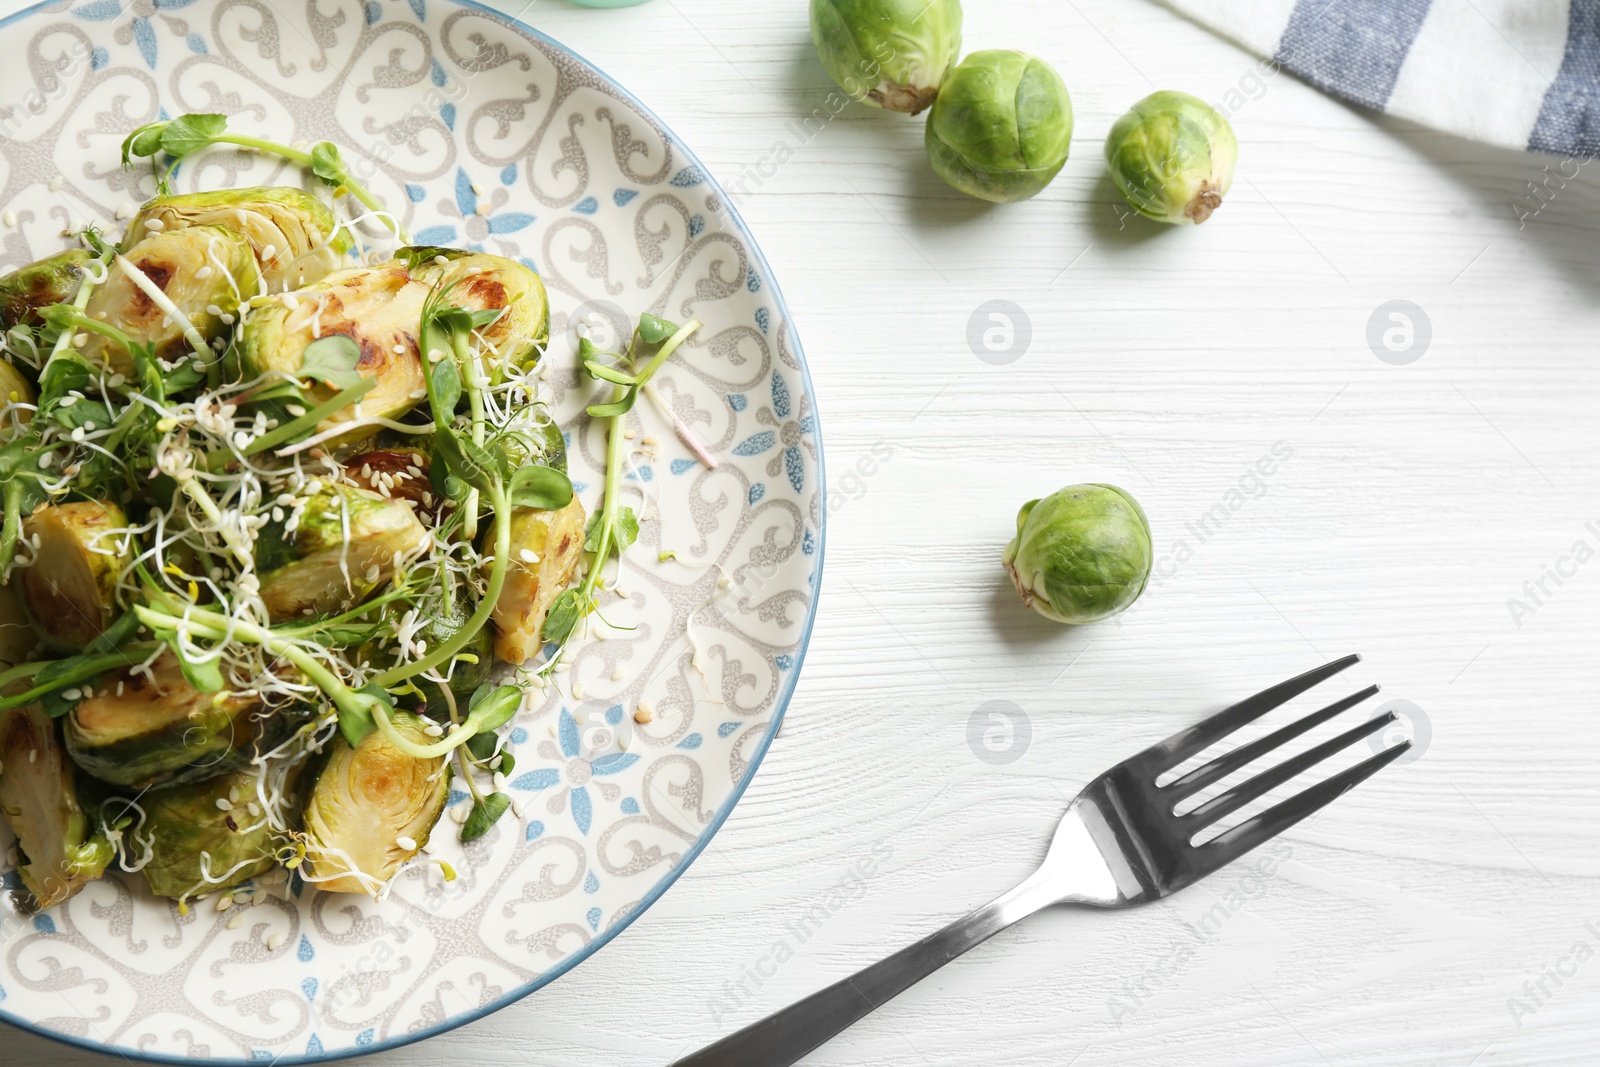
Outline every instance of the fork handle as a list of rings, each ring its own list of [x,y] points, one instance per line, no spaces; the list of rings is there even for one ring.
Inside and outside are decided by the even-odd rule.
[[[1061,891],[1039,872],[1005,895],[899,952],[760,1020],[674,1063],[671,1067],[787,1067],[914,984],[998,932],[1061,898]]]

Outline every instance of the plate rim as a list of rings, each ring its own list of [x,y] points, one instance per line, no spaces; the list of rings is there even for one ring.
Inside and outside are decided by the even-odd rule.
[[[802,343],[776,276],[741,214],[718,181],[697,156],[657,114],[615,78],[580,53],[546,33],[479,0],[445,0],[458,8],[483,12],[560,51],[592,71],[616,94],[653,124],[690,165],[694,166],[719,198],[749,254],[771,286],[774,303],[793,345],[799,372],[807,394],[811,399],[820,505],[817,518],[816,555],[808,613],[794,655],[795,663],[774,701],[770,724],[749,761],[749,766],[701,834],[674,867],[650,888],[633,909],[578,951],[492,1003],[452,1017],[426,1029],[358,1047],[333,1049],[324,1053],[273,1057],[272,1064],[287,1067],[359,1058],[419,1043],[478,1021],[513,1004],[557,980],[601,950],[651,908],[677,882],[721,830],[753,780],[778,733],[799,680],[818,615],[826,551],[827,485],[820,405]],[[127,1045],[100,1043],[45,1028],[0,1007],[0,1021],[57,1043],[98,1053],[119,1055],[131,1062],[210,1067],[236,1067],[257,1061],[247,1058],[198,1058],[138,1050]],[[43,12],[61,0],[42,0],[0,18],[0,30]]]

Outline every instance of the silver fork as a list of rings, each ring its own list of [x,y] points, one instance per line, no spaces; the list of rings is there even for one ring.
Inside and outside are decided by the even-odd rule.
[[[1047,857],[1035,873],[1008,893],[913,945],[676,1062],[672,1067],[787,1067],[929,974],[1002,930],[1051,904],[1068,903],[1099,907],[1129,907],[1160,899],[1191,885],[1316,812],[1405,752],[1411,744],[1404,741],[1303,791],[1198,846],[1190,843],[1202,830],[1324,760],[1395,722],[1394,712],[1379,716],[1286,760],[1179,816],[1174,809],[1182,801],[1379,692],[1371,685],[1270,734],[1219,756],[1161,787],[1156,780],[1246,724],[1360,661],[1352,654],[1267,689],[1133,756],[1096,778],[1071,803],[1056,829]]]

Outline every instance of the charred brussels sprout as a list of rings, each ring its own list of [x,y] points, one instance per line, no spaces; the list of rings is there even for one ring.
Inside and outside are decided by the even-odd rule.
[[[346,482],[361,489],[388,493],[391,497],[414,503],[419,514],[430,512],[435,504],[430,486],[431,460],[427,452],[412,448],[378,448],[354,455],[344,462]]]
[[[959,0],[812,0],[810,18],[813,41],[823,64],[834,81],[854,99],[889,110],[917,114],[932,104],[961,46],[962,11]]]
[[[0,710],[0,809],[15,834],[25,859],[20,870],[22,880],[40,909],[58,905],[79,891],[87,882],[99,878],[114,855],[113,848],[80,803],[76,783],[56,737],[54,722],[37,705]]]
[[[1041,59],[1019,52],[996,50],[972,53],[952,71],[935,102],[925,130],[925,144],[934,170],[950,185],[970,195],[995,202],[1011,202],[1035,196],[1051,182],[1068,158],[1073,122],[1072,104],[1065,84],[1053,68]]]
[[[405,862],[427,844],[430,833],[443,811],[449,790],[448,756],[418,759],[395,748],[381,732],[372,732],[354,749],[340,736],[330,744],[326,761],[306,802],[303,821],[307,855],[316,887],[332,892],[377,894]],[[420,745],[432,743],[428,720],[406,712],[395,712],[393,722],[400,735]]]
[[[42,507],[23,521],[23,538],[38,538],[32,565],[13,572],[13,581],[35,627],[48,644],[57,649],[76,653],[101,633],[113,618],[118,578],[132,560],[132,540],[122,508],[108,501],[83,501]]]
[[[430,285],[443,285],[449,289],[449,302],[472,311],[505,309],[503,314],[493,322],[476,332],[492,351],[490,359],[515,367],[524,367],[538,359],[549,337],[548,299],[541,277],[529,268],[505,257],[456,249],[416,246],[400,250],[398,258],[410,265],[414,276]]]
[[[249,243],[269,292],[297,289],[322,278],[340,265],[352,244],[348,233],[338,229],[332,210],[311,194],[293,187],[258,187],[198,192],[161,197],[148,201],[129,225],[127,241],[137,242],[152,232],[169,232],[193,226],[218,226],[242,234]],[[246,297],[255,296],[255,286],[244,290]]]
[[[405,501],[349,486],[327,485],[296,506],[283,523],[271,523],[261,529],[256,545],[256,563],[261,583],[260,594],[274,622],[330,613],[363,600],[391,579],[399,558],[422,549],[431,536]]]
[[[92,688],[92,694],[77,703],[65,719],[64,736],[67,752],[78,766],[101,781],[133,788],[203,780],[238,768],[253,755],[286,737],[299,717],[283,711],[267,711],[258,698],[231,692],[203,693],[187,683],[174,654],[165,650],[153,663],[148,674],[127,669],[103,676]]]
[[[585,513],[576,496],[567,506],[555,512],[522,507],[514,510],[511,520],[511,555],[503,588],[492,613],[496,629],[495,654],[503,661],[518,666],[532,657],[542,645],[541,630],[550,605],[571,581],[582,556],[585,537]]]
[[[1114,124],[1105,144],[1105,154],[1113,182],[1132,207],[1147,217],[1170,224],[1197,224],[1207,221],[1231,186],[1238,150],[1236,138],[1227,119],[1199,98],[1181,92],[1161,91],[1144,98]]]
[[[147,842],[152,852],[143,872],[153,894],[178,900],[235,886],[273,867],[277,849],[286,845],[261,816],[249,815],[247,804],[255,795],[258,778],[256,772],[236,772],[198,783],[159,790],[145,795],[137,802],[144,812],[143,825],[134,831],[135,846]]]
[[[243,327],[241,357],[247,376],[272,372],[299,377],[309,344],[332,335],[349,336],[360,352],[355,371],[377,384],[361,398],[360,414],[369,417],[396,417],[415,407],[424,391],[424,368],[417,341],[421,312],[430,287],[414,279],[402,263],[391,261],[375,266],[340,270],[287,296],[260,298]],[[358,417],[353,407],[346,407],[323,422],[324,430]],[[313,403],[328,399],[336,391],[323,383],[306,390]]]
[[[207,343],[229,332],[228,322],[238,314],[240,301],[259,290],[259,273],[249,243],[238,233],[220,226],[196,226],[168,232],[154,232],[129,248],[122,258],[152,284],[189,322]],[[183,324],[136,282],[119,261],[108,268],[107,281],[90,294],[85,310],[87,315],[114,324],[135,342],[152,344],[158,357],[173,360],[192,350]],[[131,377],[134,373],[131,359],[117,342],[93,333],[82,350],[87,358],[99,358],[114,370]]]
[[[1145,589],[1154,558],[1149,525],[1141,506],[1125,491],[1107,484],[1072,485],[1042,499],[1026,503],[1018,514],[1016,536],[1006,549],[1002,560],[1024,602],[1045,617],[1064,623],[1082,624],[1108,618],[1128,608]]]
[[[0,329],[8,330],[19,325],[30,327],[38,325],[37,309],[54,304],[70,302],[76,297],[84,272],[85,264],[95,257],[88,249],[76,248],[58,253],[22,267],[0,279]]]

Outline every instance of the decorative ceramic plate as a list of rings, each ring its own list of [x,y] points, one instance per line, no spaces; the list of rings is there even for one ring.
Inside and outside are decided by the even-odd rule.
[[[0,270],[64,248],[63,230],[92,220],[115,232],[119,213],[154,193],[148,169],[121,171],[117,145],[139,123],[190,111],[219,111],[279,142],[334,140],[421,242],[478,247],[535,265],[551,292],[550,381],[571,442],[572,475],[588,508],[596,503],[603,437],[580,413],[593,388],[575,377],[575,325],[615,336],[642,311],[706,324],[655,383],[720,461],[707,470],[649,404],[630,417],[642,445],[627,475],[652,515],[624,562],[621,598],[602,603],[607,640],[589,637],[539,705],[513,724],[517,813],[465,848],[441,830],[459,878],[447,884],[436,866],[407,867],[383,902],[271,884],[225,913],[206,900],[185,913],[150,895],[139,876],[111,875],[44,915],[17,913],[13,892],[0,905],[0,1017],[51,1036],[141,1059],[301,1062],[393,1047],[472,1020],[538,988],[596,951],[671,885],[729,814],[775,732],[795,682],[814,612],[823,536],[821,449],[806,369],[770,273],[738,218],[696,161],[653,115],[596,69],[537,32],[484,8],[441,0],[76,0],[33,7],[0,23],[0,187]],[[185,164],[176,183],[183,190],[303,180],[263,156],[213,153]],[[467,798],[455,795],[447,819],[462,817]]]

